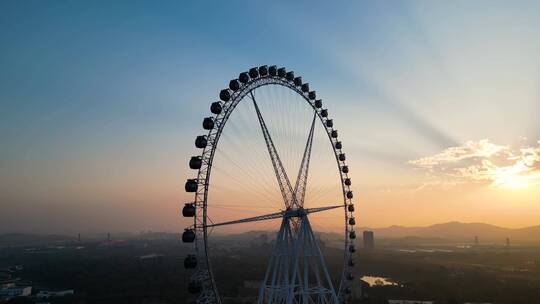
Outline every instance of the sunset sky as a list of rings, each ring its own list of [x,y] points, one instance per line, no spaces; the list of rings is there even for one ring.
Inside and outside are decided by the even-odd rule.
[[[201,152],[192,145],[196,136],[203,134],[201,119],[210,115],[209,106],[233,77],[253,66],[273,63],[296,71],[322,97],[336,123],[351,170],[359,226],[426,225],[449,221],[482,222],[509,227],[540,225],[540,4],[536,1],[414,1],[328,2],[211,2],[89,1],[0,1],[0,232],[64,233],[118,231],[179,231],[189,223],[179,214],[183,204],[193,198],[184,192],[184,181],[196,174],[188,168],[189,157]],[[224,206],[253,198],[219,194],[220,184],[235,169],[221,159],[221,180],[217,171],[214,199]],[[230,127],[230,145],[250,147],[258,138],[240,136]],[[278,202],[270,208],[237,209],[229,216],[250,216],[280,208]],[[315,184],[332,185],[332,177],[325,177],[322,152],[319,171],[313,169]],[[333,228],[340,220],[328,216],[320,218],[320,227]],[[270,162],[261,151],[261,169],[271,169]],[[272,184],[271,178],[253,181],[252,192],[257,193],[257,182]]]

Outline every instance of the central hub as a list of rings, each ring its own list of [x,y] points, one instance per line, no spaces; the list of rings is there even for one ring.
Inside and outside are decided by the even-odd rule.
[[[307,214],[304,208],[302,207],[295,209],[289,209],[283,212],[283,216],[286,218],[296,217],[300,217],[299,218],[304,216]]]

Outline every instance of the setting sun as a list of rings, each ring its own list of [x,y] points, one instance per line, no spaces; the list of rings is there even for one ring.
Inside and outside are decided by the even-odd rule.
[[[498,173],[496,178],[492,184],[492,186],[508,189],[521,189],[528,188],[534,185],[536,180],[540,176],[530,175],[519,175],[513,172],[506,170],[501,170]]]

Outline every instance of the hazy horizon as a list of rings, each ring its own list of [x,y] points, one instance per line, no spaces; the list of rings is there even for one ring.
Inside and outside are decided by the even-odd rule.
[[[245,3],[240,6],[228,3],[132,2],[75,2],[1,1],[0,100],[0,232],[73,233],[95,231],[181,231],[193,221],[182,217],[180,208],[194,197],[184,191],[184,181],[196,174],[188,166],[189,158],[201,152],[193,146],[195,136],[203,134],[202,119],[210,115],[209,105],[218,98],[219,91],[241,72],[263,64],[284,66],[302,76],[323,100],[338,128],[352,176],[358,227],[423,226],[453,221],[482,222],[512,229],[540,225],[540,34],[539,3],[494,1],[458,2],[360,2],[341,6],[330,3]],[[227,154],[242,160],[235,147],[241,146],[249,164],[260,164],[260,170],[272,170],[260,140],[249,137],[259,129],[241,128],[254,122],[248,108],[239,110],[220,144],[209,204],[217,221],[275,212],[281,208],[280,197],[267,189],[275,186],[272,171],[251,170],[234,182],[229,176],[241,172]],[[312,173],[311,192],[306,195],[313,206],[333,203],[341,190],[335,187],[336,179],[327,173],[328,153],[322,143]],[[339,230],[344,217],[336,212],[314,220],[314,228],[326,231]],[[238,231],[265,227],[278,230],[276,222],[240,227]],[[305,133],[299,123],[287,125],[301,137]],[[278,125],[280,113],[268,116],[269,124]],[[277,126],[274,132],[284,138],[291,134]],[[243,192],[231,188],[252,182]],[[296,158],[286,165],[294,171]],[[275,110],[268,102],[265,114]]]
[[[47,232],[43,232],[28,230],[26,231],[22,230],[4,231],[0,232],[0,235],[13,234],[25,234],[48,235],[56,235],[77,237],[80,232],[81,236],[90,235],[93,237],[98,236],[106,236],[109,232],[112,236],[117,235],[137,235],[151,233],[157,233],[178,234],[182,232],[179,230],[134,230],[105,230],[79,231],[75,230],[69,231]],[[358,226],[358,229],[371,229],[375,230],[380,229],[385,229],[394,227],[407,228],[425,228],[438,225],[442,225],[454,223],[465,224],[474,224],[487,225],[505,229],[517,230],[522,229],[540,227],[540,224],[518,227],[506,227],[483,222],[470,222],[450,221],[448,222],[432,223],[432,224],[417,226],[407,226],[394,224],[386,226]],[[273,230],[270,228],[265,230],[257,229],[251,229],[243,229],[239,232],[235,231],[228,231],[217,232],[216,235],[221,235],[219,234],[228,235],[249,232],[277,232],[277,230]],[[341,234],[343,231],[329,231],[329,233],[334,233]]]

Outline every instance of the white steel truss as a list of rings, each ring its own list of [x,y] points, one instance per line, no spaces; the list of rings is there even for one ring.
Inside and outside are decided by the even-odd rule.
[[[298,229],[291,229],[292,224],[290,216],[284,215],[280,229],[277,236],[264,279],[259,291],[258,304],[335,304],[339,303],[322,254],[311,228],[307,214],[303,209],[298,209]]]
[[[302,208],[278,212],[254,217],[207,225],[207,228],[244,223],[282,218],[281,225],[274,244],[264,279],[259,291],[258,304],[335,304],[339,303],[321,251],[310,224],[308,214],[320,212],[343,207],[343,205],[312,208]]]

